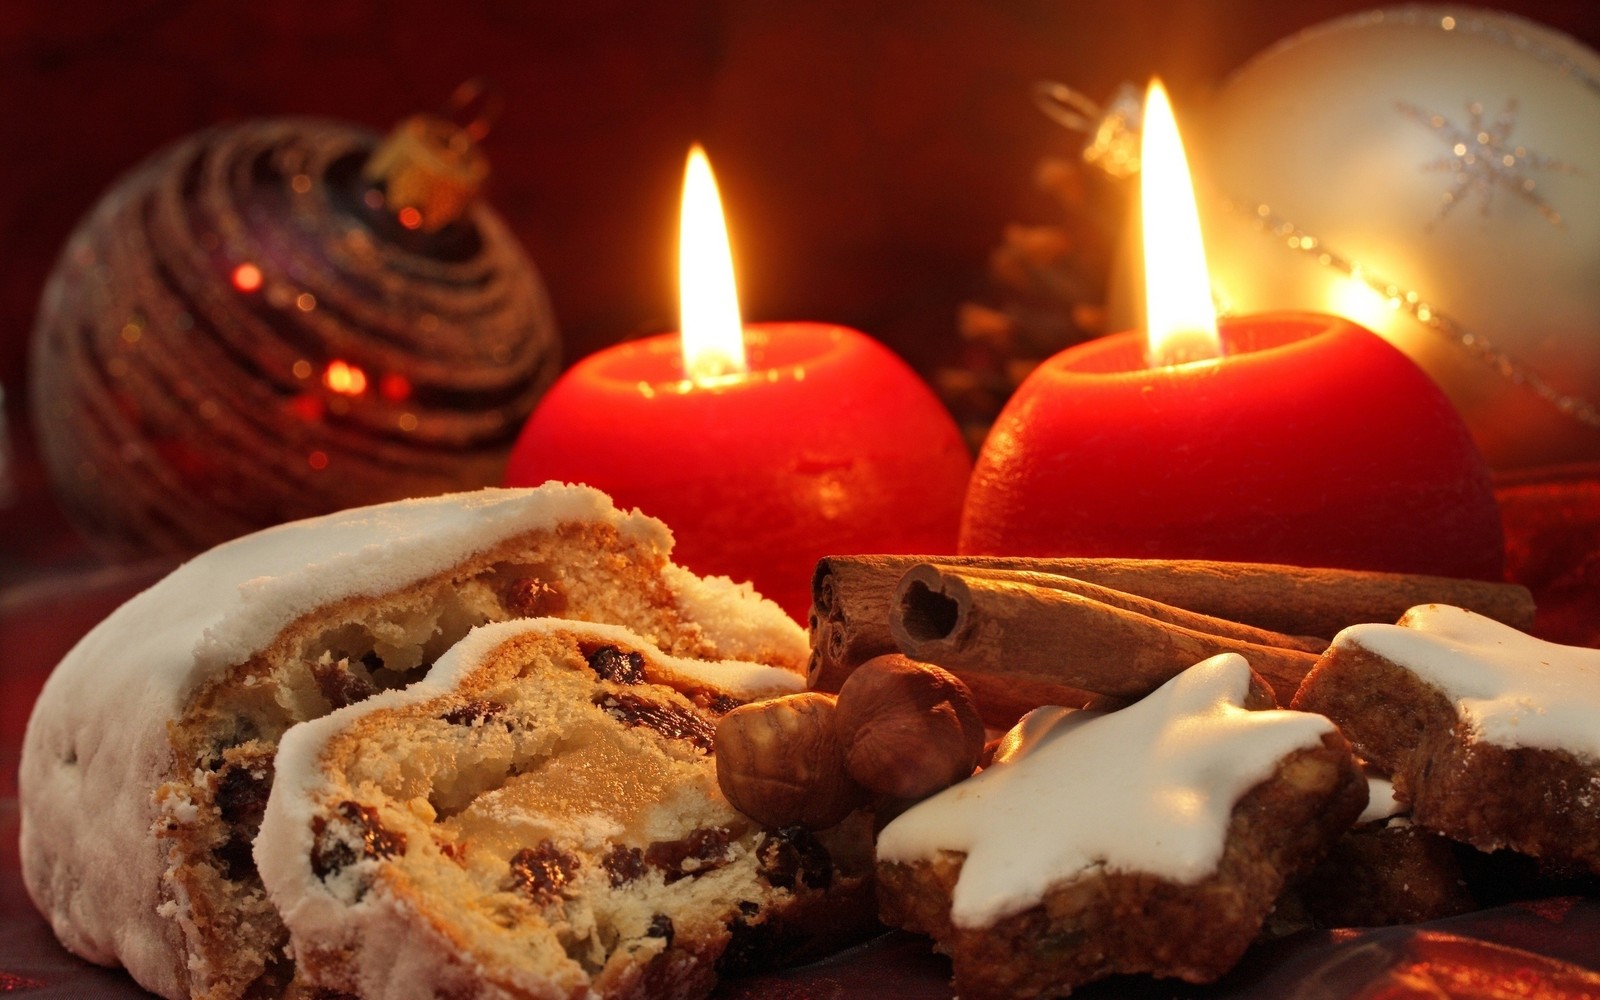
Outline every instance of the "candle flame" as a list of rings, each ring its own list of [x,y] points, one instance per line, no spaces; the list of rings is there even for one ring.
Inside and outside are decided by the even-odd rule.
[[[679,289],[683,367],[688,377],[699,383],[747,371],[742,325],[725,218],[712,170],[704,150],[697,143],[690,151],[686,167],[680,223]]]
[[[1159,80],[1152,80],[1147,96],[1143,122],[1141,157],[1141,204],[1145,266],[1146,324],[1149,362],[1152,366],[1176,364],[1216,357],[1221,351],[1192,181],[1181,139],[1167,93]]]

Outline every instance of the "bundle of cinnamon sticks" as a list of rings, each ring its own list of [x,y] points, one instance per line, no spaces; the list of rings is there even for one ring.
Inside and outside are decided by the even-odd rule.
[[[1518,585],[1405,574],[1194,560],[863,555],[823,558],[813,576],[811,685],[834,691],[858,664],[890,651],[944,667],[967,682],[993,722],[1002,722],[1037,704],[1102,705],[1137,699],[1200,659],[1223,652],[1240,652],[1285,705],[1335,633],[1351,624],[1395,621],[1412,605],[1441,602],[1463,607],[1526,631],[1533,623],[1532,593]]]

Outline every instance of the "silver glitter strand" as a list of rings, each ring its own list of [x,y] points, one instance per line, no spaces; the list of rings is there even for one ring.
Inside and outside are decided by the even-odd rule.
[[[1268,205],[1259,204],[1252,208],[1226,200],[1223,205],[1230,211],[1251,216],[1260,231],[1279,241],[1292,252],[1311,257],[1320,265],[1361,282],[1434,333],[1463,348],[1512,383],[1527,388],[1560,412],[1589,427],[1600,429],[1600,410],[1587,400],[1561,392],[1481,334],[1470,330],[1439,310],[1418,292],[1388,281],[1331,248],[1322,240],[1277,215]]]

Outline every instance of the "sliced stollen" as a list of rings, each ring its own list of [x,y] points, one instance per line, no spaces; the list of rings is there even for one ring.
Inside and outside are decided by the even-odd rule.
[[[109,616],[70,651],[48,681],[30,718],[21,765],[21,861],[27,890],[68,949],[94,962],[125,965],[140,985],[170,998],[271,996],[288,987],[294,968],[282,955],[286,932],[264,894],[250,849],[272,781],[276,741],[289,726],[419,678],[438,655],[480,623],[538,614],[625,624],[653,645],[680,656],[772,664],[801,682],[806,654],[805,634],[776,605],[725,579],[702,580],[670,562],[671,534],[658,520],[617,510],[605,495],[588,488],[548,484],[533,490],[491,490],[374,506],[272,528],[218,547],[192,560]]]
[[[703,997],[728,966],[777,960],[795,944],[831,942],[870,919],[870,825],[863,819],[821,834],[763,829],[736,812],[718,791],[711,739],[717,718],[748,698],[790,685],[791,675],[776,669],[670,658],[622,628],[539,619],[484,626],[444,654],[424,681],[289,729],[280,745],[275,782],[255,849],[262,878],[290,930],[291,947],[306,986],[378,1000],[437,997]]]

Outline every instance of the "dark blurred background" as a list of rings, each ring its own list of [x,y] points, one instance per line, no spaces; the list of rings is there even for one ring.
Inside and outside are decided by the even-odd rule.
[[[506,101],[485,149],[494,167],[487,196],[527,247],[549,286],[570,361],[624,337],[675,326],[674,241],[682,159],[692,140],[708,147],[728,206],[746,318],[835,320],[874,333],[924,372],[952,357],[959,303],[983,295],[988,256],[1008,221],[1048,221],[1060,208],[1034,188],[1031,175],[1042,157],[1071,154],[1082,141],[1043,116],[1030,96],[1036,80],[1059,80],[1102,102],[1121,84],[1162,74],[1181,104],[1200,101],[1232,69],[1275,40],[1330,17],[1372,6],[1350,0],[1159,2],[797,0],[789,3],[458,0],[280,0],[264,3],[9,0],[0,7],[0,270],[0,377],[12,455],[0,481],[0,583],[89,557],[54,509],[32,446],[26,415],[26,349],[43,280],[71,228],[120,174],[166,143],[211,124],[246,117],[311,114],[386,128],[413,112],[438,109],[464,79],[488,76]],[[1592,0],[1523,0],[1498,6],[1597,44],[1600,14]]]

